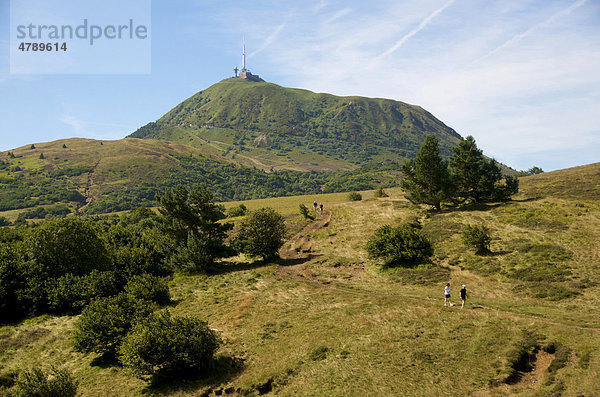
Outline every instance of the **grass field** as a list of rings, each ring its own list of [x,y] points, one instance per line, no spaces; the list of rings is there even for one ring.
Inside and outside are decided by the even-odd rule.
[[[140,380],[126,369],[95,364],[93,355],[74,353],[69,342],[75,318],[43,316],[0,328],[0,374],[9,374],[23,367],[56,365],[73,371],[83,396],[165,395],[188,396],[204,395],[361,396],[506,396],[600,396],[600,163],[521,179],[521,191],[513,201],[433,214],[406,201],[399,189],[388,189],[389,198],[373,198],[373,192],[363,192],[363,201],[349,202],[346,194],[289,197],[242,202],[250,209],[271,206],[286,216],[291,232],[279,263],[250,262],[242,257],[223,263],[217,275],[177,276],[170,282],[174,302],[168,309],[175,315],[197,316],[208,321],[224,337],[215,376],[178,382]],[[384,270],[366,256],[365,243],[378,226],[419,220],[434,243],[435,257],[431,265],[411,270]],[[460,243],[460,231],[465,224],[487,225],[493,236],[490,255],[477,255]],[[461,284],[466,284],[470,295],[465,308],[443,306],[443,288],[446,282],[452,283],[454,300]],[[301,220],[297,207],[302,203],[311,209],[313,200],[324,203],[326,213],[312,221]],[[528,370],[515,364],[529,345],[532,365]],[[548,345],[562,346],[554,351]]]

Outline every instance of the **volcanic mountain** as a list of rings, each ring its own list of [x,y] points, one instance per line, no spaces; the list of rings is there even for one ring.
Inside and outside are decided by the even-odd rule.
[[[287,169],[302,170],[335,170],[352,169],[373,161],[392,160],[399,161],[414,157],[426,136],[433,134],[439,138],[442,154],[449,155],[461,136],[421,107],[389,99],[357,97],[342,97],[299,89],[286,88],[267,82],[254,82],[243,79],[229,78],[199,92],[181,103],[155,122],[149,123],[129,136],[137,138],[168,140],[205,148],[215,154],[236,162],[267,170]]]

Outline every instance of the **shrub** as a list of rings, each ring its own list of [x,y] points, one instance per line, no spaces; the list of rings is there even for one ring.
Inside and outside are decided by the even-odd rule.
[[[383,187],[379,187],[376,191],[375,190],[374,197],[379,198],[389,197],[389,195],[384,191]]]
[[[308,208],[304,204],[300,204],[299,207],[299,211],[301,215],[302,215],[304,219],[309,219],[314,220],[314,216],[310,213]]]
[[[95,270],[89,274],[82,276],[76,276],[69,274],[63,276],[50,282],[50,288],[48,288],[48,303],[50,310],[56,313],[78,313],[93,300],[97,298],[112,296],[117,294],[121,286],[117,276],[114,272],[103,272]]]
[[[16,380],[14,387],[9,390],[8,397],[75,397],[77,394],[78,383],[67,370],[60,370],[52,369],[49,373],[37,368],[24,371],[20,373]]]
[[[84,309],[75,327],[74,338],[74,349],[81,352],[93,352],[115,358],[124,337],[130,330],[134,322],[146,317],[152,313],[153,307],[146,301],[137,299],[125,294],[121,294],[113,297],[97,299]]]
[[[0,227],[7,226],[11,225],[11,223],[6,217],[0,216]]]
[[[279,248],[283,245],[286,229],[283,216],[271,208],[263,208],[253,212],[245,219],[241,223],[240,229],[236,238],[234,244],[240,251],[255,256],[261,256],[266,260],[275,258],[278,254]]]
[[[248,211],[246,206],[243,204],[238,205],[240,206],[235,206],[230,208],[227,212],[228,217],[237,217],[246,215],[247,211]]]
[[[360,193],[356,192],[350,192],[348,195],[348,199],[351,201],[358,201],[362,200],[362,196]]]
[[[125,292],[131,296],[139,299],[151,301],[161,305],[170,302],[170,296],[169,287],[166,279],[148,274],[134,276],[125,287]]]
[[[384,266],[391,266],[414,267],[426,261],[433,253],[433,248],[431,242],[423,235],[419,229],[409,225],[404,225],[397,227],[393,227],[389,225],[385,225],[376,230],[375,234],[369,239],[366,248],[371,258],[384,258]]]
[[[205,371],[211,368],[214,361],[214,355],[221,342],[219,336],[208,327],[207,323],[195,318],[184,317],[172,318],[168,311],[153,315],[143,321],[136,323],[130,333],[126,336],[120,349],[120,360],[123,365],[130,367],[142,374],[180,374],[192,371],[197,372]]]
[[[490,244],[492,239],[490,235],[489,230],[484,226],[470,225],[468,224],[463,227],[461,234],[462,241],[466,246],[474,248],[477,250],[477,253],[481,254],[490,252]]]

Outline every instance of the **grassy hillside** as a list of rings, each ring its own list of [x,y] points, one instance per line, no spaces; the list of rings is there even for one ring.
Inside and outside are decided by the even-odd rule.
[[[236,164],[230,159],[215,155],[201,147],[196,147],[175,142],[147,139],[126,138],[114,141],[99,141],[87,139],[69,139],[24,146],[10,151],[0,153],[0,215],[13,221],[28,208],[42,207],[51,214],[72,211],[95,213],[111,212],[135,208],[141,205],[155,205],[155,195],[166,188],[181,184],[206,183],[218,200],[233,200],[358,189],[374,188],[380,184],[388,185],[397,183],[398,164],[385,163],[366,166],[347,171],[329,172],[304,172],[284,170],[267,173],[263,170]],[[26,216],[44,218],[44,212]]]
[[[399,189],[388,189],[389,197],[375,199],[372,192],[363,192],[363,202],[348,202],[345,194],[291,197],[243,202],[249,209],[270,205],[285,214],[290,230],[288,243],[281,250],[282,261],[267,264],[239,258],[223,263],[222,271],[212,276],[176,276],[170,283],[175,303],[169,308],[173,314],[201,317],[220,332],[224,340],[216,376],[173,383],[165,381],[150,383],[124,369],[95,363],[94,356],[75,353],[69,345],[75,317],[40,317],[0,328],[0,374],[5,375],[27,366],[58,364],[73,372],[85,396],[162,395],[277,395],[428,396],[453,395],[500,396],[597,395],[600,376],[600,235],[600,163],[590,165],[521,179],[521,192],[513,201],[433,214],[409,203]],[[386,223],[394,225],[418,219],[435,244],[434,264],[414,270],[383,270],[365,254],[365,243],[375,229]],[[487,225],[494,238],[489,255],[479,256],[460,243],[460,230],[464,224]],[[470,295],[465,308],[443,306],[443,285],[451,281],[455,301],[460,284],[466,284]],[[325,203],[325,213],[314,221],[302,220],[297,213],[299,203],[310,205],[313,200]],[[531,351],[531,368],[518,363],[526,351]]]
[[[285,88],[271,83],[247,81],[230,77],[200,92],[178,105],[154,123],[150,123],[133,133],[131,137],[173,140],[204,148],[234,161],[264,169],[329,170],[350,168],[373,161],[392,159],[396,161],[414,157],[426,135],[433,134],[439,138],[442,152],[448,156],[460,137],[456,132],[422,108],[393,100],[358,97],[340,97],[328,94],[318,94],[306,90]]]

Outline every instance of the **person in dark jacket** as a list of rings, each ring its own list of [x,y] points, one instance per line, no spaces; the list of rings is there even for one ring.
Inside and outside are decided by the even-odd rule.
[[[460,297],[462,302],[461,309],[464,308],[464,307],[467,297],[466,285],[463,284],[461,289],[460,292]]]

